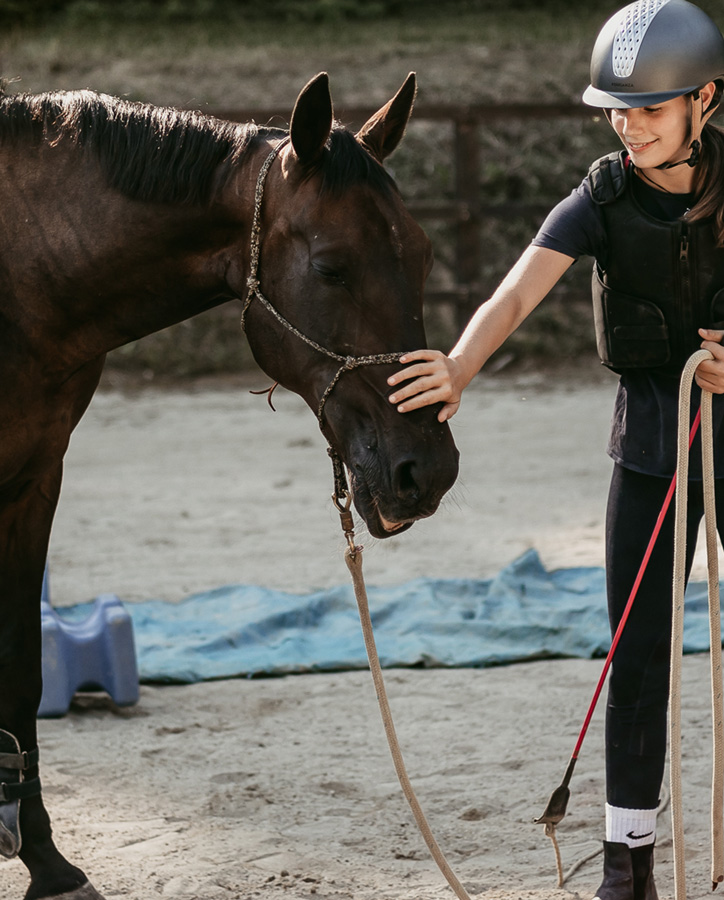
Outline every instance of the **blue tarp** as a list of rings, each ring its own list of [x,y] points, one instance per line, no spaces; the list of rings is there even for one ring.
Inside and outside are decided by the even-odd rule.
[[[547,571],[532,549],[488,580],[421,578],[398,586],[367,587],[379,655],[383,666],[478,667],[546,658],[578,657],[589,658],[605,655],[610,643],[606,611],[604,573],[600,567],[581,567]],[[190,596],[177,604],[155,600],[125,604],[133,622],[141,681],[183,683],[238,676],[273,675],[366,668],[367,662],[352,584],[300,596],[249,585],[233,585]],[[687,592],[684,649],[688,653],[709,649],[708,609],[706,584],[691,584]],[[58,612],[75,619],[89,614],[89,603]]]

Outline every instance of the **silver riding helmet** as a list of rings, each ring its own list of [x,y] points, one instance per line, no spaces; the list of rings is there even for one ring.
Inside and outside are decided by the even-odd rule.
[[[724,78],[724,39],[718,27],[704,11],[686,0],[638,0],[615,13],[602,28],[594,45],[591,62],[591,83],[581,98],[588,105],[607,108],[633,108],[654,105],[694,91],[709,82]]]

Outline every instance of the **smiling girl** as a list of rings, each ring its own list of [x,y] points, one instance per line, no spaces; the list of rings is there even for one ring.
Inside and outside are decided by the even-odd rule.
[[[448,420],[459,408],[461,393],[489,358],[536,307],[566,271],[580,256],[594,257],[593,294],[597,346],[602,362],[620,374],[608,450],[614,464],[606,518],[606,575],[611,631],[618,625],[675,469],[679,376],[688,357],[702,346],[715,357],[697,368],[696,385],[713,392],[718,529],[724,533],[724,277],[724,133],[709,122],[724,90],[724,38],[715,23],[701,10],[685,0],[639,0],[616,13],[601,29],[591,57],[591,83],[582,97],[587,104],[602,108],[625,148],[596,160],[578,188],[552,210],[534,239],[490,299],[479,308],[449,356],[434,350],[419,350],[401,358],[407,367],[390,378],[391,400],[401,413],[440,402],[439,420]],[[603,881],[593,900],[658,900],[652,868],[657,808],[665,761],[673,556],[673,514],[668,514],[618,647],[611,672],[606,720],[606,828]],[[688,487],[687,564],[689,572],[703,508],[699,457],[693,453]]]

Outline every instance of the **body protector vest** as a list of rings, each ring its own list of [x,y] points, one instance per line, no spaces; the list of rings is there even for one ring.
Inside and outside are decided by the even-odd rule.
[[[710,221],[660,221],[644,211],[634,197],[632,183],[634,176],[625,151],[618,151],[600,159],[591,166],[588,177],[592,196],[603,216],[608,245],[605,269],[597,260],[593,273],[593,309],[598,353],[603,363],[615,371],[631,368],[655,368],[663,374],[679,375],[686,361],[701,345],[698,327],[724,329],[724,249],[718,248]]]

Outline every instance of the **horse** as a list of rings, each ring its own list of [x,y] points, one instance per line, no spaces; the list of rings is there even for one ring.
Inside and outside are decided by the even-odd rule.
[[[404,351],[426,345],[421,313],[424,284],[433,260],[430,241],[408,212],[383,162],[404,136],[417,88],[412,72],[397,93],[355,134],[335,120],[327,73],[320,73],[299,92],[287,130],[222,120],[199,113],[132,102],[85,90],[0,96],[0,417],[0,855],[21,858],[31,877],[24,900],[104,900],[82,871],[63,857],[54,844],[39,774],[36,716],[42,692],[40,598],[51,527],[61,485],[64,455],[72,432],[93,397],[108,351],[228,301],[241,302],[245,334],[258,365],[276,382],[299,394],[316,414],[337,470],[350,475],[343,485],[373,537],[386,538],[433,514],[457,476],[458,456],[448,425],[437,422],[435,407],[401,416],[389,402],[386,379]]]

